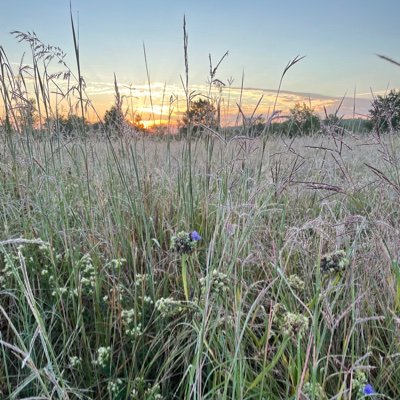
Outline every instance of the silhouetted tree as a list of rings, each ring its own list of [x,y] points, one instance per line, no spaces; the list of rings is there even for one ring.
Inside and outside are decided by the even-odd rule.
[[[140,132],[145,132],[146,129],[142,121],[141,115],[137,113],[131,115],[132,120],[128,121],[125,114],[120,107],[115,105],[105,112],[104,119],[104,125],[107,131],[119,134],[123,134],[124,132],[128,132],[130,128],[133,128],[133,131]]]
[[[378,95],[372,103],[372,109],[369,110],[369,112],[372,124],[375,129],[378,129],[391,132],[400,130],[400,91],[391,90],[386,96],[382,96]]]
[[[297,103],[290,111],[290,115],[288,121],[284,124],[287,124],[290,130],[288,133],[292,136],[304,135],[312,133],[318,131],[320,128],[320,119],[313,109],[304,103],[303,104]]]
[[[180,130],[182,134],[186,133],[190,123],[193,129],[192,132],[196,134],[204,130],[204,126],[208,127],[216,130],[217,126],[216,110],[209,100],[199,99],[199,100],[191,102],[189,111],[187,111],[182,119],[182,124]]]
[[[105,127],[108,131],[115,132],[119,134],[123,133],[125,122],[126,124],[125,117],[125,116],[121,108],[114,105],[110,108],[110,109],[105,112],[104,119],[104,123]]]
[[[338,118],[337,112],[328,114],[327,113],[325,109],[325,117],[323,121],[322,120],[321,128],[325,133],[330,134],[334,134],[332,133],[339,134],[343,134],[344,133],[344,129],[342,125],[342,118]]]
[[[55,134],[66,136],[78,136],[86,133],[88,129],[88,125],[86,120],[82,117],[72,114],[66,116],[59,116],[56,118],[50,118],[46,120],[46,124],[49,130]]]
[[[339,124],[341,119],[338,117],[336,113],[334,114],[331,113],[330,115],[329,113],[323,121],[324,125],[328,126],[337,125]]]
[[[130,123],[131,127],[132,125],[134,129],[139,132],[145,132],[146,130],[146,129],[142,121],[142,118],[140,114],[136,113],[133,115],[133,119]]]

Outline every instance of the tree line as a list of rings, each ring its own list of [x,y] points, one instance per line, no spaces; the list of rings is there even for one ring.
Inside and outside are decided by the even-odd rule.
[[[251,136],[257,136],[265,132],[293,136],[300,136],[327,130],[335,132],[351,128],[350,124],[352,120],[347,120],[338,116],[338,112],[329,114],[325,110],[325,115],[322,119],[309,104],[303,103],[297,103],[290,109],[288,114],[284,116],[279,116],[275,119],[266,121],[262,116],[247,118],[243,115],[242,120],[245,132]],[[131,132],[149,132],[144,125],[140,114],[122,110],[121,104],[116,104],[106,111],[101,121],[89,124],[84,118],[74,114],[60,115],[46,119],[44,126],[48,131],[66,136],[71,136],[80,132],[95,131],[105,131],[111,134],[120,135]],[[392,90],[386,95],[374,97],[367,119],[360,119],[356,120],[358,124],[357,129],[363,131],[394,132],[400,131],[400,91]],[[221,128],[220,123],[220,115],[216,106],[207,98],[201,98],[191,102],[189,108],[178,123],[178,133],[183,136],[190,134],[197,136],[206,131],[214,131],[218,132]],[[24,108],[22,108],[18,117],[17,124],[21,130],[34,129],[37,125],[38,117],[34,99],[30,99]],[[12,125],[6,116],[0,123],[4,131],[12,131]],[[153,132],[163,133],[163,129],[154,128]]]
[[[296,103],[289,111],[288,115],[267,121],[262,116],[250,118],[242,117],[246,132],[251,136],[257,136],[266,132],[295,137],[320,132],[344,132],[349,129],[364,132],[376,131],[381,132],[400,132],[400,91],[392,90],[385,96],[379,95],[373,99],[367,118],[347,119],[338,116],[338,111],[328,114],[325,109],[325,116],[321,118],[311,106],[304,103]],[[183,136],[190,130],[192,134],[198,135],[207,130],[220,131],[218,108],[214,106],[209,99],[199,99],[190,103],[190,107],[180,122],[179,131]]]

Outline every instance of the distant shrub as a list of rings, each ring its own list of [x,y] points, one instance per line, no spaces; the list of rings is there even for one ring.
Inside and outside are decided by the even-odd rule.
[[[87,121],[83,118],[76,115],[71,114],[67,116],[59,116],[56,118],[49,118],[46,120],[46,124],[49,130],[55,134],[68,137],[76,136],[80,134],[86,133],[88,129]]]
[[[105,112],[104,119],[104,126],[108,132],[115,133],[121,135],[125,133],[138,132],[145,132],[146,130],[142,121],[141,115],[137,113],[130,113],[129,117],[130,121],[128,121],[128,109],[125,113],[122,109],[118,104],[113,106]]]
[[[106,110],[104,117],[104,125],[106,129],[110,131],[114,131],[118,133],[122,133],[125,122],[125,115],[121,108],[117,106],[113,106],[108,110]]]
[[[374,129],[392,132],[400,130],[400,91],[391,90],[387,95],[383,96],[378,95],[372,103],[372,107],[369,111],[371,119],[372,124]]]
[[[183,117],[181,122],[180,133],[185,134],[190,124],[191,125],[194,133],[199,133],[203,131],[205,126],[213,129],[217,129],[217,123],[216,110],[212,103],[208,100],[203,99],[199,99],[199,100],[191,102],[190,107]]]
[[[319,116],[315,113],[314,109],[310,107],[305,104],[296,103],[294,107],[289,111],[290,113],[289,117],[287,121],[283,123],[283,127],[288,135],[293,136],[298,136],[307,135],[316,132],[320,129],[321,125]]]

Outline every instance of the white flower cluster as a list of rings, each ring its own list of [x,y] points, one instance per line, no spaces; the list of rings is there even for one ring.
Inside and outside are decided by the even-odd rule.
[[[284,305],[280,303],[276,303],[273,308],[273,321],[275,326],[279,331],[285,335],[289,335],[294,339],[301,338],[307,331],[309,324],[309,318],[305,315],[293,313],[288,311]]]
[[[91,257],[89,254],[85,254],[79,262],[80,274],[80,282],[83,294],[89,295],[93,294],[96,283],[96,278],[95,269],[93,265]]]
[[[49,243],[43,243],[41,244],[40,244],[38,248],[40,248],[38,249],[44,252],[48,252],[52,249],[51,248]],[[54,248],[53,249],[54,251]]]
[[[22,245],[18,245],[15,253],[8,253],[4,252],[4,267],[0,273],[0,288],[6,289],[9,284],[8,282],[17,270],[16,266],[19,266],[22,258],[28,270],[34,276],[40,275],[43,279],[43,282],[50,283],[50,284],[54,282],[54,277],[49,272],[49,266],[47,265],[43,266],[33,255],[29,247]],[[51,263],[51,259],[48,252],[52,251],[55,252],[54,248],[51,249],[47,243],[43,243],[38,248]],[[61,258],[61,255],[57,254],[56,259]]]
[[[154,304],[154,303],[151,297],[149,296],[144,296],[143,298],[142,296],[143,303],[151,305]]]
[[[18,257],[14,255],[8,254],[4,254],[4,267],[2,272],[0,276],[0,288],[7,289],[7,280],[12,278],[13,274],[14,264],[18,262]]]
[[[137,378],[134,382],[134,387],[131,392],[131,400],[137,400],[141,399],[152,400],[163,400],[163,396],[160,393],[160,386],[157,384],[151,387],[149,387],[143,379]]]
[[[107,262],[106,266],[110,271],[115,272],[119,272],[124,264],[126,263],[126,259],[122,258],[118,258],[116,259],[112,259],[108,264]]]
[[[94,365],[97,365],[103,368],[107,367],[110,361],[111,355],[111,347],[109,346],[107,347],[99,347],[97,350],[97,356],[95,360],[93,362]]]
[[[180,313],[184,310],[184,308],[181,301],[175,300],[171,297],[167,297],[169,298],[160,298],[160,299],[156,301],[155,306],[156,308],[164,318],[174,316]]]
[[[359,395],[363,395],[363,390],[364,386],[368,383],[367,377],[364,371],[357,368],[353,376],[352,384],[355,392],[359,394]]]
[[[50,265],[42,265],[38,264],[34,257],[30,255],[26,257],[23,253],[30,249],[20,244],[17,248],[17,254],[4,254],[4,267],[2,271],[0,271],[0,288],[6,289],[9,284],[7,283],[18,270],[16,266],[20,265],[21,259],[25,264],[31,276],[39,276],[41,279],[41,284],[49,287],[52,297],[58,296],[62,297],[69,293],[69,289],[57,284],[53,274],[50,274]],[[47,253],[52,249],[46,244],[39,245],[39,250],[43,252]],[[54,247],[52,250],[55,251]]]
[[[307,395],[307,398],[313,398],[316,400],[327,400],[327,397],[322,386],[318,382],[313,385],[309,382],[306,382],[303,387],[303,394]]]
[[[52,253],[56,255],[55,256],[56,261],[60,261],[62,258],[62,254],[59,253],[55,254],[56,248],[50,246],[50,244],[46,243],[44,243],[39,246],[39,250],[48,255],[49,257],[50,253]]]
[[[305,286],[305,284],[303,280],[297,275],[295,274],[293,274],[288,277],[288,282],[291,288],[295,290],[300,291],[304,290]]]
[[[122,381],[119,377],[118,379],[110,381],[109,382],[107,386],[108,390],[111,394],[112,395],[116,395],[121,391],[123,382]]]
[[[172,236],[171,240],[171,244],[170,248],[180,254],[190,254],[196,249],[197,245],[197,240],[192,240],[192,238],[191,234],[183,231],[179,231],[175,236]]]
[[[130,337],[134,339],[138,337],[142,334],[142,327],[141,323],[136,324],[135,321],[135,311],[134,309],[131,309],[127,310],[123,310],[121,314],[122,320],[125,330],[125,334]]]
[[[103,298],[103,301],[106,302],[109,300],[110,296],[116,300],[120,302],[122,302],[126,296],[127,290],[122,284],[119,283],[114,286],[115,287],[110,288],[109,293],[109,295],[105,295]]]
[[[301,314],[297,314],[288,312],[283,316],[282,329],[284,334],[292,337],[293,338],[300,338],[304,335],[307,330],[309,323],[308,317]]]
[[[202,292],[204,293],[206,289],[207,284],[207,280],[210,279],[210,289],[211,293],[217,294],[221,294],[226,291],[229,287],[229,282],[228,275],[220,272],[216,269],[214,269],[211,274],[210,278],[206,277],[200,279],[200,283],[202,288]]]
[[[150,276],[149,274],[136,274],[134,283],[136,287],[139,287],[146,283],[149,280]]]
[[[55,288],[52,292],[52,296],[54,297],[58,295],[58,296],[62,297],[69,292],[67,288],[65,287],[57,287],[59,288]]]
[[[326,254],[322,257],[320,263],[320,267],[321,271],[325,273],[334,272],[339,272],[343,271],[350,265],[350,261],[347,257],[347,253],[343,250],[339,250],[334,252]]]
[[[133,322],[134,324],[135,315],[135,311],[134,309],[131,309],[127,310],[122,310],[121,316],[124,324],[131,325]]]
[[[153,387],[149,388],[144,392],[144,396],[146,400],[162,400],[163,398],[163,396],[159,393],[160,391],[160,386],[158,385],[154,385]]]
[[[80,357],[75,356],[71,356],[69,359],[69,364],[70,368],[77,368],[81,366],[82,360]]]

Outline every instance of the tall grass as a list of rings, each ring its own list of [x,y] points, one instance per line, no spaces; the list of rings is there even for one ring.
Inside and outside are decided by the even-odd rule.
[[[324,135],[289,140],[268,137],[249,139],[245,130],[229,141],[211,133],[205,139],[192,136],[190,124],[186,139],[161,141],[142,136],[111,137],[106,131],[103,137],[78,135],[72,141],[57,135],[35,133],[27,117],[29,92],[9,66],[5,52],[1,50],[2,96],[10,123],[1,134],[0,187],[0,285],[0,394],[6,399],[361,399],[367,382],[374,386],[377,398],[398,398],[400,381],[400,339],[399,200],[398,155],[400,142],[396,136]],[[37,103],[44,107],[46,116],[57,115],[50,88],[58,80],[46,72],[48,54],[62,59],[62,52],[43,46],[29,35],[19,37],[33,41],[33,71]],[[194,250],[183,255],[171,246],[171,240],[196,230],[203,238],[194,245]],[[83,114],[84,86],[80,76],[62,96]],[[185,26],[185,76],[182,80],[190,103],[188,51],[188,38]],[[73,92],[79,93],[76,105]]]

